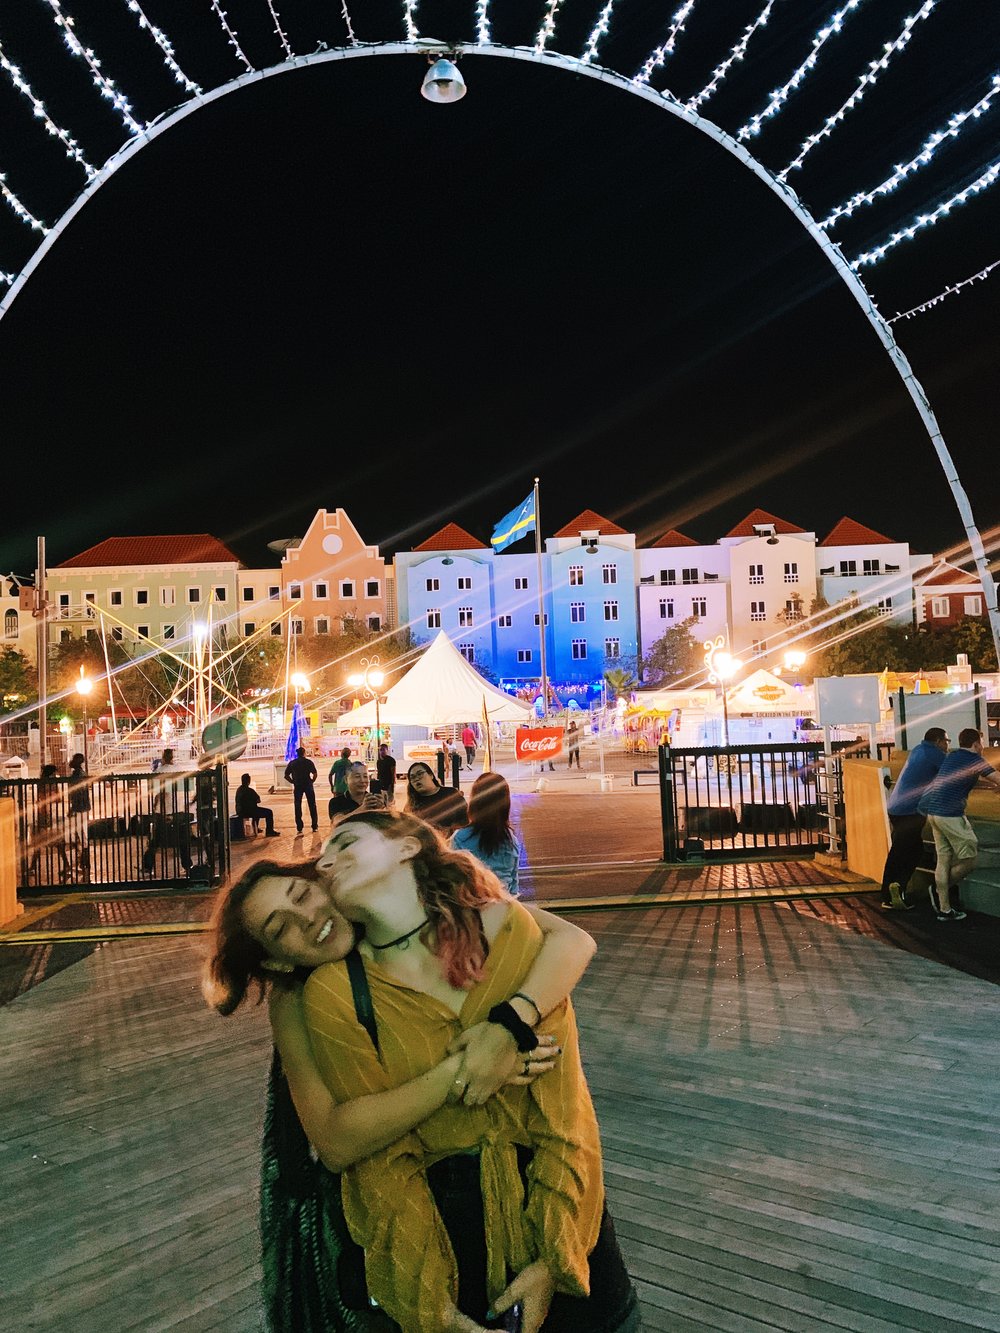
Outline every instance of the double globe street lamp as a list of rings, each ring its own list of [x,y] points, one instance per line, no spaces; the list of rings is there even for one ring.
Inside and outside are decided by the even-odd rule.
[[[723,719],[723,744],[726,749],[729,745],[728,726],[727,684],[743,667],[742,661],[732,655],[725,647],[725,638],[720,634],[715,640],[705,641],[704,646],[706,650],[704,662],[708,670],[708,680],[710,684],[720,683],[722,687]]]
[[[347,681],[349,685],[362,691],[366,699],[374,700],[375,708],[375,748],[377,754],[381,736],[379,707],[380,701],[379,690],[386,678],[380,667],[380,658],[374,654],[371,658],[363,657],[360,660],[361,671],[348,676]]]

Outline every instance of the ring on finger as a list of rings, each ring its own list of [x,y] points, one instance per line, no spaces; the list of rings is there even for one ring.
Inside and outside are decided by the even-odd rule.
[[[525,1058],[523,1070],[523,1075],[526,1076],[529,1074],[530,1066],[530,1058],[526,1056]]]

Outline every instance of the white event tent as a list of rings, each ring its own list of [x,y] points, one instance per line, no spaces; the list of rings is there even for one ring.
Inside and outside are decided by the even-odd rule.
[[[382,724],[413,725],[433,728],[482,720],[484,708],[489,721],[529,723],[533,716],[531,707],[506,694],[485,680],[456,649],[444,631],[440,631],[412,668],[388,692],[379,706],[379,719]],[[374,703],[370,702],[341,716],[340,725],[351,729],[375,726],[376,718]]]

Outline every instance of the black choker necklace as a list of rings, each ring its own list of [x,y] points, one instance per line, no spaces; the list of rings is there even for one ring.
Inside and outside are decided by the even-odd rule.
[[[368,942],[371,948],[376,951],[383,951],[396,946],[399,946],[404,949],[409,947],[409,941],[415,935],[428,923],[428,918],[426,918],[411,930],[396,938],[384,944],[378,945],[369,940]]]

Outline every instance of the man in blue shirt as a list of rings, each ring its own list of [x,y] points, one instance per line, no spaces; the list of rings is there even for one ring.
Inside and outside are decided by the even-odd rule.
[[[931,900],[939,921],[963,920],[967,914],[951,906],[950,891],[975,867],[978,851],[977,839],[965,814],[968,795],[980,780],[1000,791],[1000,776],[984,758],[981,731],[968,727],[959,734],[959,748],[946,756],[935,778],[918,803],[918,809],[926,815],[934,836],[937,859],[934,883],[931,890]]]
[[[907,885],[922,856],[925,816],[918,811],[918,803],[942,766],[948,752],[949,738],[942,727],[932,727],[925,734],[922,742],[910,752],[887,801],[887,809],[891,833],[891,841],[882,877],[882,907],[889,910],[909,909],[914,905],[906,899]]]

